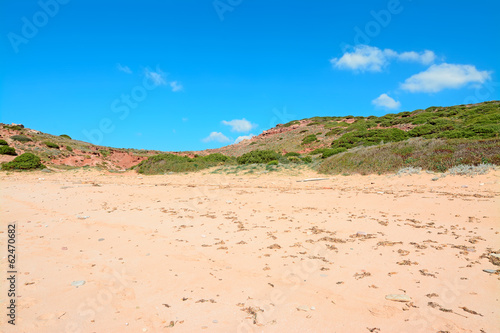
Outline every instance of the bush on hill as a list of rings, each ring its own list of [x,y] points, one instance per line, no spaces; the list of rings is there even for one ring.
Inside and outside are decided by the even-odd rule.
[[[337,154],[347,151],[347,148],[341,147],[337,148],[331,149],[325,149],[322,154],[321,158],[324,159]]]
[[[25,153],[19,156],[18,156],[12,161],[7,163],[3,163],[1,166],[2,170],[27,170],[45,168],[41,161],[39,157],[31,153]]]
[[[12,139],[16,141],[23,142],[28,142],[33,141],[32,139],[26,136],[22,135],[14,135],[10,137]]]
[[[187,172],[196,171],[215,166],[223,164],[230,161],[230,157],[218,153],[205,156],[198,156],[193,158],[171,154],[161,154],[152,156],[138,164],[136,167],[137,172],[145,174],[162,174],[168,172]]]
[[[52,142],[48,141],[44,141],[43,143],[48,147],[50,148],[59,149],[59,145],[56,144]]]
[[[302,143],[302,145],[304,145],[314,142],[318,141],[318,140],[315,134],[310,134],[312,135],[309,135],[303,138]]]
[[[8,146],[8,143],[4,140],[0,139],[0,147],[1,145]]]
[[[307,163],[305,164],[312,163],[312,158],[310,156],[306,156],[301,158],[302,162]]]
[[[404,140],[408,138],[408,134],[400,129],[394,128],[387,129],[361,130],[360,131],[350,132],[345,134],[337,140],[332,142],[332,147],[337,148],[343,147],[348,149],[352,147],[359,146],[368,146],[380,144],[382,142],[396,142]]]
[[[500,164],[500,139],[471,140],[459,139],[428,139],[419,138],[401,142],[394,142],[376,146],[360,148],[354,151],[348,151],[342,154],[329,157],[319,166],[319,172],[330,174],[351,173],[369,174],[374,173],[382,174],[395,172],[404,167],[412,167],[439,172],[443,172],[454,166],[463,164],[472,165],[478,165],[482,163]]]
[[[280,160],[281,155],[274,151],[268,150],[255,150],[244,154],[238,157],[236,160],[238,164],[265,164],[273,160]]]
[[[17,155],[15,148],[7,146],[0,146],[0,154],[3,155],[13,155],[13,156]]]

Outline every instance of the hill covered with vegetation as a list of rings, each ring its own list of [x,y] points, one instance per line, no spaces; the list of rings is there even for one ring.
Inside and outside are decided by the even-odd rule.
[[[126,166],[144,174],[161,174],[171,172],[188,172],[201,170],[217,166],[261,164],[268,165],[267,170],[275,170],[284,165],[300,165],[315,169],[323,173],[392,173],[402,168],[411,167],[440,172],[461,164],[474,165],[486,163],[500,165],[500,101],[491,101],[478,104],[430,108],[375,117],[333,116],[307,118],[278,125],[249,140],[217,149],[195,152],[167,153],[109,148],[73,140],[67,135],[54,136],[16,126],[2,124],[0,131],[0,144],[3,156],[12,156],[27,152],[39,156],[45,165],[63,165],[67,163],[78,166],[87,165],[110,169]],[[119,164],[124,158],[129,162]]]

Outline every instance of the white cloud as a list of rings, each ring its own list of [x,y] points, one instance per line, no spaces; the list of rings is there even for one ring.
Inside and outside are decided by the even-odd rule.
[[[373,100],[372,99],[372,104],[378,107],[384,108],[385,109],[389,109],[393,110],[394,109],[398,109],[401,105],[400,101],[396,101],[392,98],[386,94],[382,94],[378,97]]]
[[[169,84],[173,92],[181,91],[183,88],[183,86],[176,81],[171,81],[173,82],[169,82]]]
[[[425,65],[428,65],[434,62],[436,58],[436,56],[434,52],[427,50],[423,51],[425,52],[418,53],[414,51],[400,53],[397,57],[398,60],[405,61],[411,61],[421,63]]]
[[[378,48],[365,45],[355,46],[354,52],[347,52],[340,58],[334,58],[330,60],[330,61],[335,68],[342,69],[346,69],[363,72],[366,71],[377,72],[381,71],[383,67],[387,66],[387,58],[383,51]]]
[[[131,74],[132,73],[131,69],[127,66],[122,66],[122,65],[118,63],[117,66],[117,68],[118,70],[128,74]]]
[[[446,89],[456,89],[461,88],[469,84],[481,85],[486,81],[491,79],[491,72],[485,71],[478,71],[474,65],[466,65],[442,63],[442,64],[430,66],[427,70],[414,75],[407,79],[401,85],[401,89],[413,92],[428,92],[433,93]]]
[[[209,136],[201,140],[204,142],[210,142],[214,141],[219,142],[227,142],[231,141],[230,139],[220,132],[211,132]]]
[[[237,132],[248,132],[257,126],[256,124],[252,124],[252,123],[244,118],[242,119],[236,119],[229,121],[222,120],[222,124],[227,125],[232,127],[230,131]]]
[[[165,79],[165,74],[159,69],[157,69],[157,72],[152,71],[149,69],[145,69],[145,76],[152,80],[154,84],[158,86],[161,85],[166,85],[167,83]]]
[[[250,134],[245,136],[240,136],[236,139],[234,143],[235,143],[235,144],[240,142],[244,140],[248,140],[255,136],[254,134]]]
[[[389,64],[391,60],[395,59],[401,61],[416,62],[428,65],[434,61],[436,57],[434,52],[427,50],[420,53],[413,51],[399,53],[390,49],[383,49],[367,45],[358,45],[353,48],[352,52],[346,52],[339,58],[333,58],[330,61],[335,68],[340,69],[352,70],[358,72],[379,72]]]

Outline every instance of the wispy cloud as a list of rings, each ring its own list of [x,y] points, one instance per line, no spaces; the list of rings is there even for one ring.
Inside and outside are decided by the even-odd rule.
[[[436,57],[433,51],[426,50],[420,53],[413,51],[399,53],[390,49],[383,49],[367,45],[359,45],[354,47],[351,52],[346,52],[339,58],[334,58],[329,60],[335,69],[351,70],[357,72],[381,72],[392,60],[396,60],[410,62],[415,62],[428,65],[434,62]]]
[[[173,92],[175,92],[183,90],[183,86],[182,85],[177,82],[179,81],[171,81],[173,82],[169,82],[169,84]]]
[[[426,65],[432,64],[436,59],[436,56],[434,52],[427,50],[424,51],[420,53],[418,53],[414,51],[406,52],[401,53],[397,55],[397,59],[401,61],[405,61],[421,63],[421,64]]]
[[[120,71],[128,74],[132,74],[132,70],[127,66],[124,66],[119,63],[117,65],[117,69]]]
[[[161,85],[165,85],[167,84],[166,77],[165,73],[164,73],[158,68],[157,67],[157,71],[152,71],[148,68],[146,68],[145,71],[145,76],[153,81],[154,84],[158,86]]]
[[[401,89],[411,92],[424,92],[433,93],[441,91],[445,89],[456,89],[464,87],[468,85],[474,85],[479,86],[491,79],[491,72],[487,71],[478,71],[474,65],[466,65],[442,63],[438,65],[432,65],[426,70],[412,76],[405,80],[405,82],[401,84]]]
[[[231,141],[230,139],[220,132],[211,132],[209,136],[201,140],[206,143],[214,141],[224,143],[222,142],[227,142]]]
[[[248,134],[250,135],[243,136],[239,136],[234,142],[235,144],[240,142],[244,140],[248,140],[255,136],[254,134]]]
[[[236,119],[229,121],[222,120],[222,124],[229,126],[231,126],[231,131],[236,132],[248,132],[254,128],[257,127],[257,124],[253,124],[249,121],[244,118],[242,119]]]
[[[376,106],[377,107],[390,110],[398,109],[401,105],[401,103],[400,102],[395,100],[386,94],[384,94],[386,93],[382,94],[378,97],[373,100],[372,99],[372,104]]]

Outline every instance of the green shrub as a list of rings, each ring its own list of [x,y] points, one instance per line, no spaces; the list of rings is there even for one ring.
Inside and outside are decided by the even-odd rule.
[[[298,157],[294,156],[291,156],[287,158],[288,161],[292,163],[300,163],[301,161],[302,160]]]
[[[26,136],[22,135],[14,135],[10,137],[12,139],[16,141],[23,142],[28,142],[33,141],[32,139]]]
[[[270,161],[266,164],[269,165],[277,165],[280,163],[276,160],[271,160],[273,161]]]
[[[315,134],[310,134],[312,135],[309,135],[303,138],[302,143],[302,145],[304,145],[314,142],[318,141],[318,140]]]
[[[248,153],[246,153],[238,157],[236,160],[238,164],[263,164],[273,160],[278,160],[282,156],[274,151],[268,150],[255,150]]]
[[[309,155],[313,155],[322,154],[326,151],[331,150],[331,148],[318,148],[308,153]]]
[[[297,157],[301,156],[300,155],[300,154],[296,152],[289,152],[287,153],[283,156],[288,157],[294,156]]]
[[[4,140],[0,139],[0,146],[3,145],[8,146],[8,143]]]
[[[16,157],[13,161],[6,163],[1,164],[2,170],[28,170],[33,169],[46,168],[41,162],[39,157],[31,153],[25,153]]]
[[[420,168],[439,172],[443,172],[454,166],[462,164],[473,165],[484,163],[489,163],[500,165],[500,139],[475,140],[471,139],[429,139],[417,138],[402,142],[395,142],[377,146],[366,147],[348,151],[343,154],[332,156],[321,164],[318,171],[324,173],[344,173],[379,174],[396,172],[402,168],[409,167]]]
[[[13,155],[13,156],[17,155],[15,148],[7,146],[0,146],[0,154],[3,155]]]
[[[312,162],[312,158],[310,156],[306,156],[301,158],[302,162],[306,163],[310,163]]]
[[[289,127],[296,124],[300,124],[301,123],[297,120],[293,120],[295,121],[291,121],[283,125],[285,127]]]
[[[59,149],[59,146],[56,144],[52,142],[48,141],[45,141],[43,142],[47,147],[52,148]]]
[[[63,134],[61,135],[60,136],[60,137],[68,139],[72,139],[71,138],[69,135]]]
[[[108,150],[103,149],[99,150],[99,151],[102,156],[103,157],[105,158],[109,156],[110,155],[110,151]]]
[[[140,163],[135,167],[139,173],[148,174],[161,174],[167,172],[186,172],[195,171],[222,164],[226,162],[230,162],[231,158],[222,154],[217,153],[204,156],[198,156],[193,158],[171,154],[161,154],[152,156]]]
[[[347,148],[341,147],[333,149],[326,149],[322,154],[321,158],[324,159],[337,154],[347,151]]]
[[[23,129],[25,127],[22,125],[5,125],[4,127],[10,130],[14,130],[19,131]]]
[[[71,146],[66,146],[66,150],[70,152],[73,152],[73,150]]]
[[[347,133],[338,139],[332,142],[332,147],[337,148],[343,147],[346,148],[350,148],[356,146],[367,146],[380,144],[382,142],[396,142],[404,140],[408,138],[408,134],[400,129],[394,128],[390,128],[386,129],[382,129],[364,130],[352,132]]]
[[[229,157],[224,155],[220,153],[215,153],[211,154],[201,157],[202,160],[209,163],[223,163],[229,160]]]
[[[326,133],[325,132],[325,136],[332,136],[337,135],[346,130],[344,129],[346,128],[340,127],[336,127],[332,129]]]

